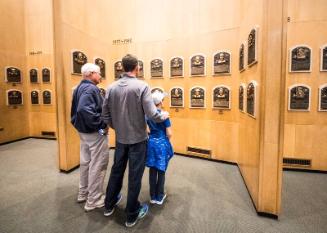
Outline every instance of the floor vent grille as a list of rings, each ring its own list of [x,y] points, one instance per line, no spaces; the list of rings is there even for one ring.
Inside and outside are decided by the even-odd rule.
[[[198,156],[207,158],[211,158],[211,150],[200,148],[192,147],[188,146],[187,149],[187,153],[189,154]]]
[[[41,131],[41,135],[44,136],[48,136],[55,137],[55,132],[49,131]]]
[[[301,167],[311,167],[311,160],[307,159],[291,158],[283,158],[283,164],[284,166]]]

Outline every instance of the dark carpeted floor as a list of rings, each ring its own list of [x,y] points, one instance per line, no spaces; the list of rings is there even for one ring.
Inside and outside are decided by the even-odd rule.
[[[151,205],[149,214],[132,229],[125,229],[124,224],[125,219],[124,210],[126,202],[126,191],[127,179],[125,179],[123,190],[123,200],[112,217],[107,218],[103,216],[103,209],[98,209],[86,214],[83,209],[83,204],[76,204],[79,176],[79,169],[67,174],[58,172],[56,154],[57,141],[34,139],[28,139],[0,147],[0,233],[6,233],[15,232],[19,233],[72,232],[116,232],[193,233],[231,232],[268,233],[279,232],[286,233],[327,233],[327,175],[301,172],[283,172],[282,212],[278,220],[271,219],[257,216],[254,208],[237,166],[178,156],[173,157],[166,176],[166,191],[168,195],[167,200],[163,206],[155,206]],[[146,169],[143,179],[140,201],[149,202],[148,170]],[[111,152],[105,188],[112,163],[113,150]]]

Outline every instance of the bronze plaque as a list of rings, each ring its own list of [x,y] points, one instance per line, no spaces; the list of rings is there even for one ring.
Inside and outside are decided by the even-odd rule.
[[[200,55],[196,55],[191,58],[191,74],[192,76],[203,75],[205,74],[205,60],[204,56]]]
[[[46,91],[43,92],[43,104],[51,104],[51,92],[46,90]]]
[[[323,87],[325,88],[321,88],[320,91],[320,110],[325,111],[327,111],[327,87]]]
[[[310,71],[311,63],[311,52],[310,48],[304,46],[300,46],[295,48],[291,51],[291,72],[296,71]]]
[[[96,58],[95,60],[95,64],[99,66],[100,68],[100,72],[102,79],[105,79],[106,75],[105,68],[105,62],[104,60],[100,58]]]
[[[215,55],[214,56],[214,73],[215,75],[224,74],[229,74],[230,72],[230,54],[226,52],[220,52]]]
[[[123,66],[121,61],[117,61],[114,65],[114,67],[115,79],[119,79],[122,73],[124,73],[124,71]]]
[[[29,73],[30,75],[30,82],[33,83],[37,83],[38,81],[38,71],[35,69],[31,69]]]
[[[39,104],[39,95],[38,91],[31,91],[31,103],[34,104]]]
[[[170,92],[171,102],[171,107],[183,107],[184,103],[183,105],[183,89],[178,87],[174,87],[176,88],[172,88]]]
[[[143,69],[144,65],[143,67],[143,61],[139,60],[138,62],[139,68],[138,78],[144,78],[144,67]]]
[[[308,88],[304,86],[295,86],[297,87],[293,87],[290,91],[290,110],[309,110],[309,102],[310,92],[309,88]]]
[[[151,77],[163,77],[163,61],[159,59],[155,59],[151,61]]]
[[[213,107],[216,108],[225,109],[229,109],[230,107],[230,92],[228,88],[220,86],[221,87],[216,87],[213,91]]]
[[[327,47],[324,47],[322,50],[322,62],[321,60],[322,64],[322,71],[327,71]]]
[[[183,59],[178,57],[174,57],[176,58],[172,58],[170,62],[170,71],[171,77],[182,77],[183,75]]]
[[[256,63],[256,30],[254,29],[252,29],[248,37],[248,64],[249,66],[255,63]]]
[[[254,116],[255,110],[255,100],[256,102],[255,95],[255,87],[253,83],[250,83],[247,88],[247,104],[246,109],[247,107],[247,113],[253,116]]]
[[[239,51],[239,70],[240,72],[244,70],[244,44],[241,44]]]
[[[8,101],[8,105],[22,105],[23,101],[22,100],[22,92],[17,90],[13,90],[9,91],[7,95]]]
[[[6,74],[7,82],[14,83],[20,83],[21,81],[21,71],[17,68],[13,67],[10,67],[6,68]]]
[[[158,91],[162,93],[164,92],[162,88],[158,87],[153,88],[151,89],[151,93],[155,93],[153,92]]]
[[[50,81],[50,70],[47,68],[43,68],[42,71],[42,82],[47,83],[51,82]]]
[[[205,106],[205,90],[203,88],[199,87],[195,87],[191,89],[191,107],[194,108],[204,108]]]
[[[244,111],[244,87],[241,85],[239,88],[239,110]]]
[[[79,51],[75,51],[75,53],[74,51],[72,55],[73,57],[73,74],[81,74],[81,67],[85,64],[87,63],[87,58],[85,54],[83,52]]]
[[[100,91],[100,95],[103,97],[101,98],[105,98],[106,92],[107,91],[103,88],[99,88]]]

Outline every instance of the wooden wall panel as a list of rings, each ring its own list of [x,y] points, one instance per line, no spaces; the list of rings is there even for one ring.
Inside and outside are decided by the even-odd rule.
[[[25,22],[24,13],[24,5],[18,0],[5,0],[0,2],[0,19],[1,23],[0,32],[1,36],[0,51],[0,112],[1,110],[0,119],[0,128],[4,128],[0,132],[0,143],[9,141],[29,136],[28,127],[28,101],[27,103],[28,96],[26,87],[27,85],[27,74],[25,71],[26,60],[25,49],[25,30],[24,26]],[[7,106],[6,101],[6,91],[10,89],[17,89],[23,91],[23,98],[24,104],[15,108]],[[14,85],[5,82],[5,66],[13,66],[18,68],[21,70],[22,78],[22,83]]]
[[[310,169],[327,170],[327,154],[326,150],[322,150],[324,143],[317,145],[317,141],[322,142],[325,128],[327,124],[327,112],[318,112],[318,89],[320,85],[327,83],[327,72],[320,72],[320,47],[327,43],[327,17],[325,13],[327,9],[327,6],[324,0],[310,1],[306,0],[302,1],[296,0],[288,0],[288,15],[291,21],[288,23],[287,42],[287,52],[293,47],[300,44],[305,44],[312,48],[312,71],[308,73],[286,73],[286,80],[285,95],[288,96],[288,87],[295,84],[300,83],[305,84],[311,87],[311,104],[309,112],[292,112],[285,109],[285,139],[284,156],[287,157],[299,158],[312,160],[312,165]],[[289,56],[287,56],[287,67],[289,64]],[[285,102],[287,105],[287,98]]]

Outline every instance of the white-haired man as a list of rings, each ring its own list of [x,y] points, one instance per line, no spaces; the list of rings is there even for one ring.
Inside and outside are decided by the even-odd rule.
[[[99,88],[97,86],[101,81],[100,70],[99,66],[91,63],[88,63],[82,66],[81,71],[83,79],[74,91],[71,110],[71,122],[78,132],[80,137],[80,176],[79,191],[77,199],[78,202],[86,202],[84,208],[86,212],[94,209],[103,207],[104,205],[103,184],[106,171],[108,165],[109,153],[107,133],[107,127],[101,116],[103,99],[102,99]]]

